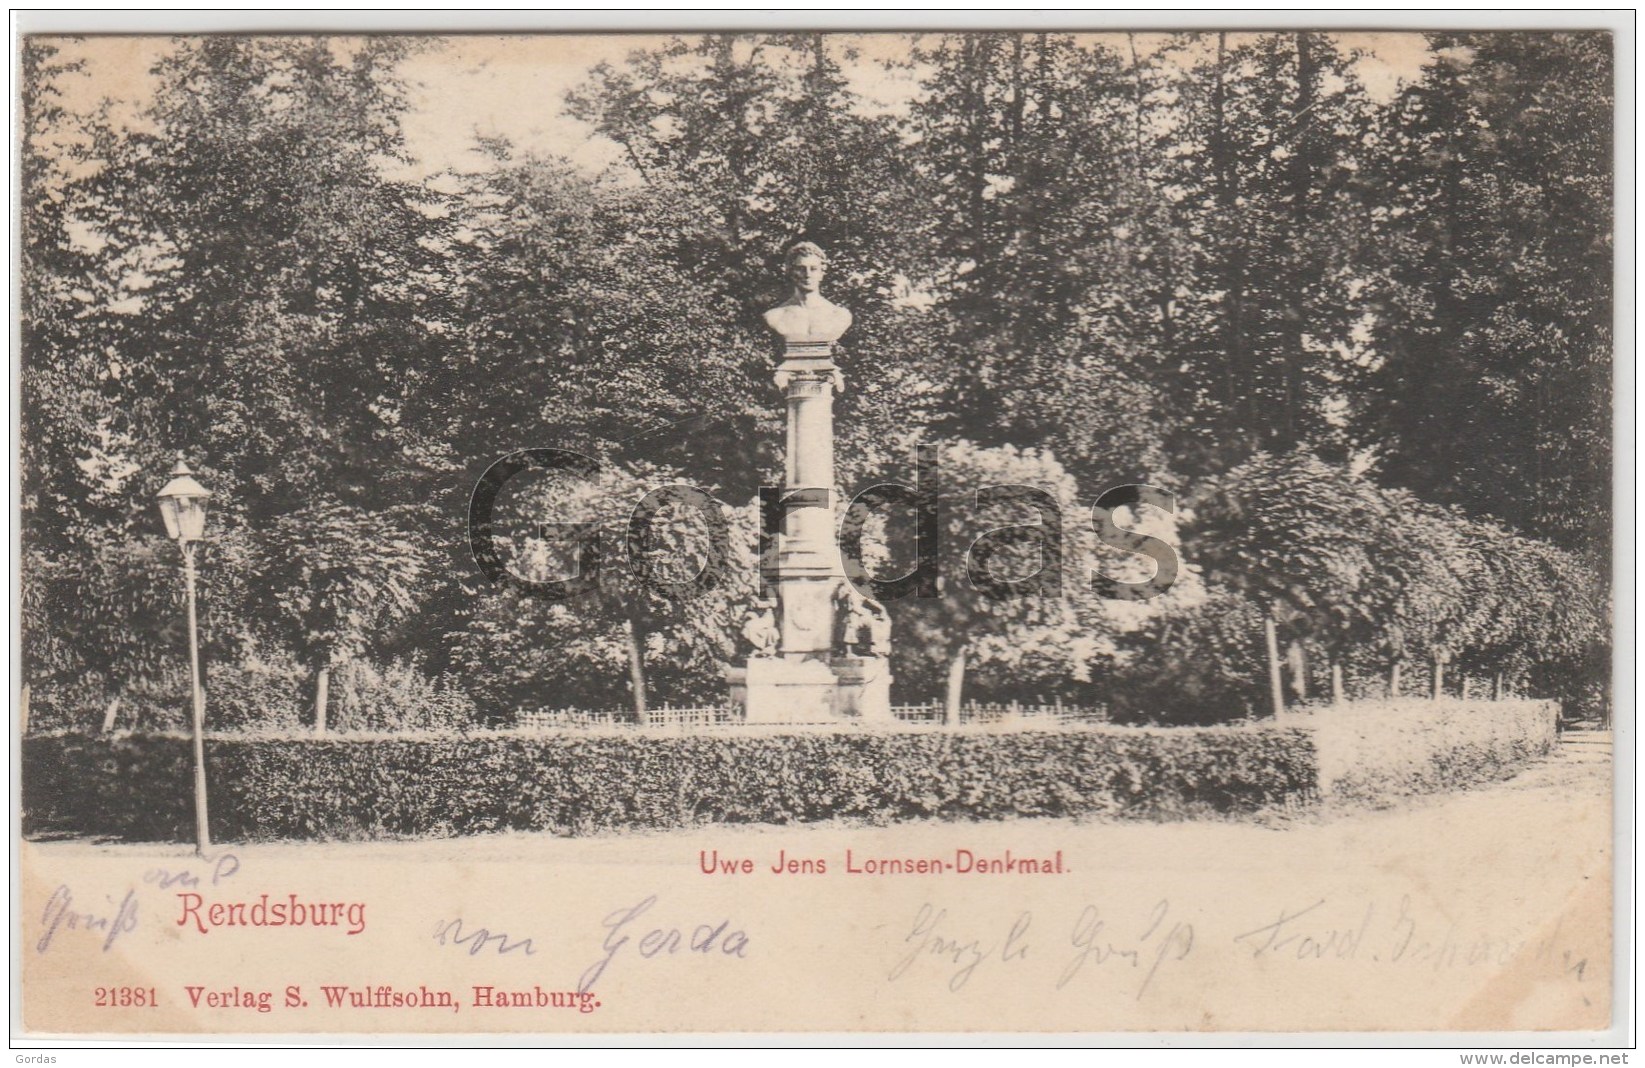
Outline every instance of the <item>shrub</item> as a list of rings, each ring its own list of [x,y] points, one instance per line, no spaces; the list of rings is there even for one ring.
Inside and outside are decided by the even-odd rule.
[[[1264,650],[1263,614],[1255,604],[1236,592],[1221,591],[1200,603],[1159,616],[1128,641],[1132,655],[1107,677],[1105,698],[1115,721],[1129,723],[1214,724],[1266,713],[1269,701]]]
[[[302,684],[307,672],[292,654],[252,647],[233,663],[214,665],[207,677],[207,723],[212,729],[292,730],[303,726],[311,713]],[[187,708],[185,696],[181,707]]]
[[[1371,802],[1500,778],[1554,745],[1555,704],[1544,701],[1477,702],[1406,700],[1337,705],[1275,725],[1198,728],[1083,727],[1048,730],[718,732],[703,734],[604,732],[545,734],[510,732],[284,737],[218,734],[206,740],[214,836],[227,840],[266,838],[434,837],[512,830],[574,835],[730,823],[792,823],[844,818],[876,823],[922,818],[978,820],[1062,816],[1159,817],[1246,810],[1314,793]],[[31,733],[23,742],[24,834],[72,834],[144,840],[188,840],[192,833],[190,745],[187,734]]]
[[[1453,700],[1388,700],[1360,702],[1320,709],[1314,717],[1321,793],[1349,800],[1381,802],[1396,797],[1458,787],[1507,776],[1525,762],[1550,751],[1556,741],[1557,704],[1547,701],[1466,702]]]
[[[32,731],[79,730],[92,731],[100,726],[109,698],[109,683],[100,674],[88,673],[80,675],[31,685],[28,704],[28,729]]]
[[[452,675],[426,676],[419,657],[379,667],[359,658],[333,671],[328,707],[328,727],[345,731],[426,730],[463,730],[475,725],[476,707]],[[295,732],[313,725],[313,674],[287,652],[251,645],[233,662],[209,665],[206,681],[206,724],[209,731]],[[114,723],[118,729],[153,731],[188,731],[193,720],[186,671],[179,669],[158,676],[128,681],[119,691],[121,704]],[[88,675],[43,686],[31,695],[30,728],[35,731],[71,730],[98,731],[115,688],[103,675]]]
[[[477,713],[474,703],[459,687],[452,675],[431,678],[423,672],[420,657],[409,661],[397,659],[382,669],[364,660],[352,660],[333,672],[331,707],[328,711],[328,727],[348,731],[420,730],[464,730],[474,725]]]
[[[99,731],[111,702],[118,695],[115,723],[118,728],[156,731],[187,730],[191,722],[187,671],[182,668],[151,676],[129,679],[118,685],[102,673],[90,673],[43,684],[31,692],[29,723],[30,731],[70,730]]]
[[[1254,808],[1309,791],[1316,777],[1312,742],[1306,730],[1283,727],[1156,729],[1094,727],[1051,731],[822,731],[784,734],[737,732],[693,735],[484,733],[465,736],[210,737],[206,745],[214,836],[224,839],[441,836],[511,830],[582,834],[727,823],[795,823],[840,817],[878,823],[919,818],[966,819],[1049,816],[1155,816]],[[30,735],[23,744],[25,833],[98,835],[140,840],[186,840],[192,836],[189,747],[186,735]]]

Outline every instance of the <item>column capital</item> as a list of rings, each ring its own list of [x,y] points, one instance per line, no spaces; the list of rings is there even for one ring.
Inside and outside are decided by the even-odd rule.
[[[844,380],[840,370],[828,354],[819,358],[810,356],[798,357],[790,355],[777,366],[774,380],[779,389],[787,391],[790,396],[803,395],[817,395],[816,391],[798,392],[808,383],[829,383],[837,390],[843,392]]]

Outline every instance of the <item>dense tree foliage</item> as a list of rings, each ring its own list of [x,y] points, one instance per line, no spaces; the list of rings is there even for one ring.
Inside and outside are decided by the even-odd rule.
[[[1367,197],[1378,220],[1381,268],[1366,268],[1377,312],[1369,326],[1377,360],[1352,403],[1359,440],[1382,455],[1381,469],[1395,484],[1588,553],[1605,569],[1611,512],[1612,204],[1612,52],[1604,34],[1510,34],[1440,36],[1425,75],[1376,117],[1379,152],[1370,162]]]
[[[724,688],[718,668],[731,658],[744,607],[754,598],[757,581],[756,506],[732,507],[683,482],[677,471],[637,461],[584,472],[518,476],[521,486],[508,485],[493,521],[503,566],[514,580],[478,598],[467,624],[454,634],[457,660],[476,693],[497,707],[599,707],[626,688],[626,703],[643,718],[659,681],[673,700],[718,701]],[[540,585],[566,583],[563,593],[545,594]]]
[[[599,706],[716,699],[722,662],[753,587],[754,497],[782,471],[782,415],[760,312],[782,297],[782,252],[803,238],[830,250],[829,296],[854,311],[836,408],[841,499],[877,481],[906,481],[916,442],[944,445],[947,540],[960,548],[938,597],[893,603],[898,693],[920,701],[965,681],[997,695],[1119,694],[1144,718],[1173,691],[1232,714],[1265,708],[1264,628],[1274,628],[1296,694],[1320,694],[1334,665],[1361,691],[1456,673],[1585,700],[1604,687],[1609,624],[1612,49],[1604,34],[1428,34],[1421,71],[1389,93],[1362,84],[1360,59],[1330,33],[922,35],[883,70],[844,39],[815,34],[711,35],[678,40],[593,69],[562,106],[623,154],[607,174],[489,138],[475,173],[424,175],[406,148],[404,62],[434,40],[222,37],[176,40],[152,72],[140,119],[66,108],[64,89],[89,75],[71,40],[27,39],[21,53],[22,447],[24,674],[37,687],[99,687],[98,705],[181,664],[175,549],[160,542],[152,497],[179,447],[215,495],[201,589],[208,673],[232,690],[241,664],[286,665],[275,708],[334,673],[342,722],[378,724],[364,690],[403,689],[421,724],[575,700]],[[668,600],[616,567],[576,612],[481,576],[464,525],[475,480],[501,454],[533,446],[576,449],[601,467],[583,496],[521,491],[516,567],[562,567],[531,523],[591,523],[628,548],[625,508],[664,481],[697,487],[733,533],[721,581],[694,601]],[[1188,580],[1174,597],[1126,611],[1090,597],[1091,503],[1104,487],[1135,481],[1176,492]],[[1025,521],[1022,502],[973,496],[993,484],[1044,490],[1063,511],[1062,596],[994,602],[966,585],[964,553],[984,530]],[[675,506],[635,551],[698,560],[702,513]],[[1011,574],[1043,545],[1026,535],[988,545]],[[912,86],[899,104],[859,96],[865,70]],[[450,694],[459,676],[480,706]]]
[[[1209,580],[1270,619],[1286,649],[1294,690],[1301,699],[1327,685],[1330,665],[1357,676],[1365,692],[1401,691],[1401,668],[1430,667],[1437,687],[1452,662],[1497,687],[1539,680],[1545,690],[1574,702],[1593,698],[1589,690],[1606,676],[1598,666],[1606,640],[1608,608],[1590,594],[1595,584],[1582,556],[1442,507],[1425,504],[1406,491],[1380,488],[1348,466],[1328,464],[1303,451],[1280,456],[1260,453],[1222,479],[1215,493],[1197,504],[1184,551],[1204,565]],[[1214,597],[1202,613],[1188,613],[1207,638],[1187,643],[1220,662],[1230,658],[1211,642],[1222,638],[1212,620],[1226,617],[1230,609]]]

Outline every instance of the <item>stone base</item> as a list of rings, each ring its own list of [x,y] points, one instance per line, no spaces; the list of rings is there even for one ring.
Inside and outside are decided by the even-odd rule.
[[[888,659],[876,656],[845,656],[832,658],[831,666],[839,683],[836,692],[836,716],[871,723],[893,723],[890,698],[890,686],[891,678]]]
[[[745,666],[730,666],[725,670],[733,704],[744,710],[745,722],[752,724],[822,724],[844,722],[892,723],[889,689],[891,678],[887,661],[881,657],[835,657],[828,660],[778,657],[751,657]]]

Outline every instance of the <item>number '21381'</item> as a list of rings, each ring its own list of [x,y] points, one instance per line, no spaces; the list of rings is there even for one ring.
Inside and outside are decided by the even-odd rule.
[[[157,999],[155,987],[148,987],[118,986],[114,987],[97,987],[94,991],[94,1007],[157,1007]]]

